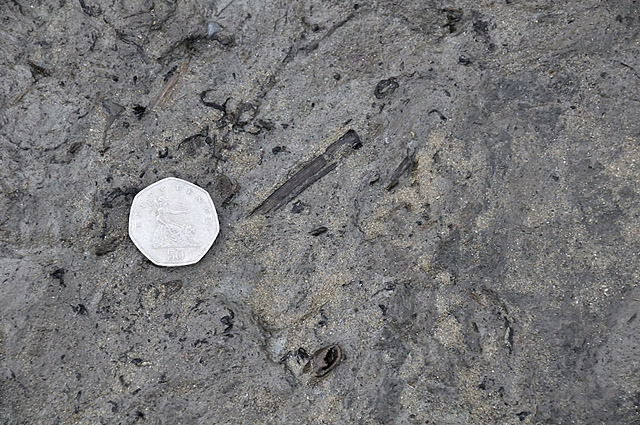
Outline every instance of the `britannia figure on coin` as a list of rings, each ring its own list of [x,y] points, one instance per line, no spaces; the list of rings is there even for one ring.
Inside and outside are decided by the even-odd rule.
[[[199,246],[194,240],[195,230],[193,226],[188,224],[181,224],[176,217],[187,213],[189,211],[175,211],[170,209],[167,201],[164,197],[160,197],[155,201],[156,205],[156,220],[157,226],[153,234],[152,243],[155,248],[182,248]]]

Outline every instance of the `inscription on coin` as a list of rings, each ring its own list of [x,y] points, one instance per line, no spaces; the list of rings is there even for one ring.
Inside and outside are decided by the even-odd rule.
[[[213,201],[205,190],[189,182],[175,178],[166,178],[149,186],[136,195],[131,208],[129,222],[129,234],[136,247],[153,263],[160,266],[182,266],[196,263],[203,257],[213,244],[219,232],[219,222]]]

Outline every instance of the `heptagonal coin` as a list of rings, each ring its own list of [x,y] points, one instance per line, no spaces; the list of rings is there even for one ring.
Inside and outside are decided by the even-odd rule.
[[[169,177],[152,184],[136,194],[131,207],[129,221],[129,236],[136,246],[150,261],[159,266],[172,267],[194,264],[204,257],[215,241],[220,229],[216,209],[208,192],[192,183],[177,178]]]

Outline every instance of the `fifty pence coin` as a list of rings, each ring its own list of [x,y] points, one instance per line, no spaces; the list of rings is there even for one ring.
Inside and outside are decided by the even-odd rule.
[[[209,251],[219,232],[219,223],[215,207],[211,198],[207,191],[189,182],[177,178],[169,177],[152,184],[136,194],[131,207],[129,221],[129,236],[139,250],[156,265],[169,267],[189,265],[196,263]]]

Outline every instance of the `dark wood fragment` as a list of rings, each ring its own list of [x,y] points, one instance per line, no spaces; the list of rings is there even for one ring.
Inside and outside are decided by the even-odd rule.
[[[342,154],[360,148],[362,144],[358,134],[353,130],[349,130],[342,136],[327,148],[324,153],[311,160],[289,179],[277,189],[258,206],[252,211],[251,215],[258,213],[265,214],[278,209],[287,204],[295,198],[310,186],[324,176],[335,169]]]
[[[328,228],[324,226],[320,226],[310,231],[309,234],[313,236],[318,236],[328,231]]]

